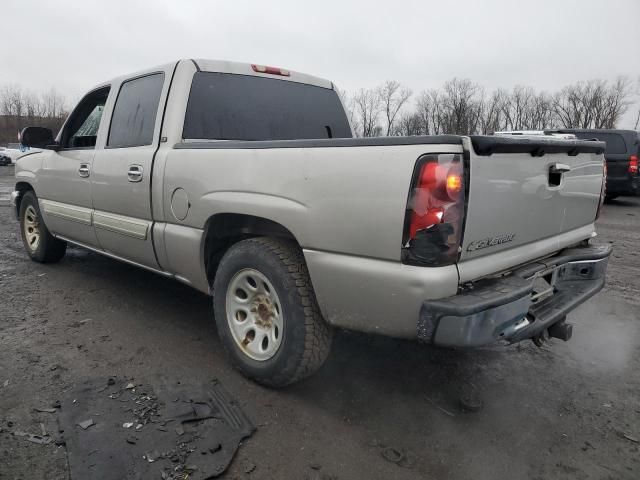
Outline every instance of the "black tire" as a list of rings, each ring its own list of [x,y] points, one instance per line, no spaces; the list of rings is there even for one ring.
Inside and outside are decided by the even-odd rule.
[[[29,191],[24,194],[20,203],[20,227],[21,235],[24,247],[27,253],[32,260],[40,263],[51,263],[58,262],[65,255],[67,243],[57,239],[50,233],[45,224],[40,211],[37,199],[34,192]],[[25,227],[26,213],[30,206],[35,211],[37,226],[39,233],[39,239],[36,248],[33,248],[28,241]]]
[[[286,240],[259,237],[241,241],[232,246],[222,258],[215,276],[213,302],[215,319],[222,344],[233,365],[246,376],[264,385],[272,387],[282,387],[308,377],[319,369],[327,358],[331,346],[332,330],[321,316],[303,255],[298,245]],[[273,357],[260,361],[252,359],[245,353],[234,339],[227,319],[226,302],[227,289],[234,276],[244,269],[255,269],[264,275],[274,287],[282,305],[283,313],[283,334],[281,342]]]

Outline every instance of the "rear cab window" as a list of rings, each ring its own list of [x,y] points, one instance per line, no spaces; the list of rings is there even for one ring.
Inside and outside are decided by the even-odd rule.
[[[123,82],[120,89],[113,111],[107,144],[107,148],[120,148],[152,145],[153,137],[159,103],[164,82],[164,73],[155,73]]]
[[[182,138],[190,140],[280,140],[338,138],[351,138],[352,134],[346,115],[336,92],[331,89],[289,81],[246,75],[206,72],[195,72],[187,105]]]

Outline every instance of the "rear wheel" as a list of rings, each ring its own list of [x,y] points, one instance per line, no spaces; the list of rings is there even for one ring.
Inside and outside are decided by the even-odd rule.
[[[220,262],[214,282],[214,311],[218,332],[224,348],[235,367],[248,377],[268,386],[284,386],[307,377],[319,369],[329,353],[332,335],[331,329],[321,317],[301,250],[295,243],[282,240],[261,237],[245,240],[237,243],[228,250]]]
[[[59,261],[65,255],[67,243],[66,242],[56,239],[48,230],[42,218],[37,199],[33,192],[29,191],[24,194],[20,204],[20,229],[24,247],[31,259],[37,262],[44,263],[51,263]]]

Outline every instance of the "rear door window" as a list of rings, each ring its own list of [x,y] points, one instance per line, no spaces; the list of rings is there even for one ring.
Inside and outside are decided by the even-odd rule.
[[[122,84],[113,110],[107,146],[111,148],[118,148],[151,145],[153,141],[153,137],[159,103],[164,82],[164,73],[157,73],[126,81]]]
[[[605,154],[625,154],[627,151],[625,142],[623,136],[618,134],[612,133],[590,132],[580,132],[574,134],[581,139],[595,139],[606,142]]]
[[[278,140],[334,138],[348,138],[352,136],[349,124],[338,96],[334,90],[296,82],[245,75],[204,72],[197,72],[194,76],[188,101],[182,138],[189,139],[237,140]]]

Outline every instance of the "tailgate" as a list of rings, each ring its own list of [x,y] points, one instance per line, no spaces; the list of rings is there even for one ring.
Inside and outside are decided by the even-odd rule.
[[[460,260],[468,260],[554,237],[593,223],[599,203],[602,185],[604,143],[578,140],[515,138],[507,137],[477,136],[465,141],[465,148],[469,154],[469,170],[470,178],[464,235]]]

